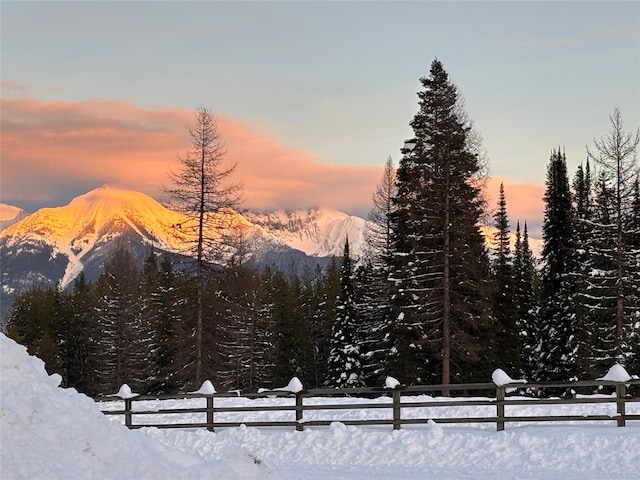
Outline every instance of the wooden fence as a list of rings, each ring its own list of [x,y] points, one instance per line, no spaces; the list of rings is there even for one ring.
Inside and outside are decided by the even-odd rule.
[[[633,414],[627,413],[627,404],[640,402],[640,397],[628,395],[628,386],[640,386],[640,380],[635,379],[623,383],[608,381],[548,382],[507,384],[498,386],[492,383],[483,383],[448,385],[399,386],[393,389],[379,388],[310,389],[297,392],[265,391],[258,393],[236,393],[194,394],[155,396],[137,396],[120,400],[125,404],[121,410],[102,410],[105,415],[124,415],[124,424],[131,429],[145,427],[168,428],[206,428],[211,431],[221,427],[236,427],[242,425],[250,427],[293,427],[300,432],[307,426],[327,426],[334,422],[359,426],[392,425],[394,430],[400,429],[402,425],[423,424],[428,422],[464,424],[477,423],[495,423],[498,431],[504,430],[507,423],[522,422],[554,422],[615,421],[618,427],[624,427],[627,421],[640,420],[640,413]],[[616,414],[548,415],[511,416],[505,413],[506,407],[515,406],[602,404],[615,404]],[[439,407],[466,407],[471,406],[486,406],[495,408],[495,415],[454,417],[403,416],[403,410]],[[351,410],[366,411],[374,409],[390,409],[388,418],[355,419],[351,418],[326,419],[304,418],[307,412],[324,410],[329,411]],[[284,421],[219,421],[216,414],[225,412],[246,413],[292,411],[291,419]],[[132,407],[136,402],[148,400],[164,401],[194,398],[206,398],[206,407],[162,408],[146,410]],[[239,397],[254,399],[260,398],[281,397],[295,399],[295,403],[287,405],[246,405],[232,406],[216,405],[216,399]],[[204,421],[187,423],[178,421],[169,423],[134,423],[134,416],[201,414]],[[560,396],[536,398],[517,396],[508,397],[507,392],[533,388],[539,391],[564,392]],[[305,403],[305,399],[321,397],[346,397],[358,397],[359,403]],[[611,390],[611,395],[575,395],[576,389],[596,389],[601,387]],[[435,399],[431,396],[443,392],[460,392],[460,396]],[[471,397],[470,392],[483,392],[491,397]],[[114,397],[100,397],[98,401],[114,402]],[[364,401],[376,397],[386,397],[388,401]],[[417,395],[431,395],[427,401]]]

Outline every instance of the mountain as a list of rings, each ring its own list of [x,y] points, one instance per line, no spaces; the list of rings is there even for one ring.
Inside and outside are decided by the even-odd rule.
[[[312,208],[304,210],[270,211],[258,212],[247,212],[245,215],[250,222],[260,227],[270,235],[270,237],[291,248],[301,251],[310,256],[321,257],[342,256],[345,239],[349,238],[351,250],[357,253],[362,251],[366,221],[359,217],[351,216],[337,210],[327,209]]]
[[[182,244],[175,234],[177,228],[188,223],[185,216],[167,208],[148,196],[138,192],[113,188],[106,185],[75,198],[66,206],[41,209],[12,224],[0,232],[0,255],[2,259],[2,296],[3,310],[13,294],[37,282],[65,287],[83,270],[90,281],[98,277],[114,242],[124,241],[141,264],[153,245],[154,251],[171,253],[178,262],[184,260]],[[331,256],[341,256],[345,237],[349,235],[352,251],[357,252],[363,247],[364,220],[336,211],[316,208],[298,211],[246,213],[246,217],[233,211],[224,218],[232,225],[225,233],[241,240],[246,262],[259,266],[268,264],[291,273],[300,273],[309,268],[326,265]],[[215,237],[221,232],[209,232],[209,236]]]
[[[82,270],[90,281],[99,277],[114,242],[125,242],[141,266],[151,247],[157,252],[171,254],[178,269],[186,260],[175,230],[188,222],[186,217],[162,205],[151,197],[138,192],[113,188],[105,185],[73,199],[68,205],[54,208],[43,208],[28,216],[16,207],[2,205],[0,219],[6,227],[0,231],[0,253],[2,272],[0,298],[1,314],[3,318],[14,294],[38,282],[48,285],[68,286]],[[364,247],[365,220],[336,210],[319,208],[309,208],[300,210],[248,212],[244,213],[231,212],[225,216],[232,226],[224,233],[235,238],[243,253],[243,260],[252,265],[260,267],[267,265],[277,268],[290,275],[311,272],[318,266],[324,267],[335,257],[342,257],[345,238],[349,238],[351,252],[356,257],[360,256]],[[530,239],[531,248],[538,257],[543,244],[540,240]],[[484,227],[483,231],[487,244],[491,245],[494,228]],[[214,237],[221,232],[209,232],[208,237]],[[235,252],[227,250],[227,258]]]
[[[4,229],[17,222],[23,218],[27,216],[25,211],[17,207],[2,203],[0,203],[0,231]]]

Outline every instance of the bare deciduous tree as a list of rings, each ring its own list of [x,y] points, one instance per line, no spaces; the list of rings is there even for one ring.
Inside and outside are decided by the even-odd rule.
[[[209,109],[201,106],[196,109],[194,122],[189,129],[191,147],[184,156],[179,157],[181,169],[177,172],[170,170],[169,177],[174,186],[164,189],[171,199],[173,207],[185,215],[187,220],[183,223],[171,226],[176,237],[180,239],[186,252],[195,259],[195,277],[197,293],[196,304],[195,349],[195,381],[198,386],[202,380],[203,360],[203,300],[206,281],[206,273],[212,261],[219,257],[224,248],[224,231],[232,225],[235,216],[233,210],[240,205],[242,198],[242,183],[229,182],[236,166],[235,162],[227,166],[224,161],[226,149],[218,128],[216,115]]]
[[[389,215],[393,207],[393,198],[395,194],[396,186],[396,179],[395,168],[391,157],[389,156],[385,164],[383,175],[372,197],[373,206],[368,215],[368,223],[365,231],[366,249],[365,255],[377,265],[387,262],[390,249],[391,235],[391,226]]]
[[[622,118],[619,109],[615,108],[610,116],[611,130],[608,135],[598,140],[594,138],[594,151],[587,150],[588,157],[593,160],[604,172],[607,176],[614,195],[614,205],[616,244],[615,261],[617,269],[616,296],[616,335],[618,342],[618,355],[620,355],[624,336],[624,302],[627,274],[626,270],[627,264],[625,256],[625,221],[632,206],[635,181],[638,175],[637,150],[640,143],[640,128],[634,133],[624,131]]]

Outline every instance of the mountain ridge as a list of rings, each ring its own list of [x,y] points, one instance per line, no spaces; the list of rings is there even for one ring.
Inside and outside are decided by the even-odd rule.
[[[144,193],[104,185],[71,200],[67,205],[59,207],[45,207],[27,216],[20,208],[3,205],[2,228],[0,232],[0,254],[2,258],[2,288],[0,292],[3,308],[14,294],[38,282],[66,287],[83,271],[89,280],[97,278],[114,242],[120,240],[127,242],[140,265],[152,246],[155,252],[172,254],[177,261],[185,262],[185,251],[175,229],[188,224],[188,217],[169,208]],[[230,212],[232,228],[228,232],[243,242],[243,250],[247,252],[242,260],[257,266],[270,265],[281,269],[288,274],[302,274],[306,269],[327,265],[332,257],[342,257],[345,239],[349,237],[350,251],[355,258],[360,257],[364,251],[367,220],[334,209],[313,207],[299,210]],[[494,228],[482,227],[486,242],[490,247]],[[539,257],[542,241],[530,239],[533,252]],[[220,235],[220,232],[208,232],[209,236]]]
[[[66,287],[83,271],[90,280],[97,278],[114,242],[119,240],[127,243],[140,265],[152,247],[158,253],[167,253],[183,263],[186,258],[181,238],[189,221],[188,217],[168,208],[143,193],[103,185],[98,188],[74,198],[65,206],[44,208],[17,220],[0,231],[0,253],[3,259],[1,300],[4,308],[14,294],[36,283]],[[228,232],[208,231],[210,238],[227,234],[244,242],[243,249],[249,253],[243,259],[258,266],[268,264],[299,275],[307,266],[326,265],[330,257],[342,255],[344,240],[348,235],[355,253],[364,245],[364,230],[365,220],[330,209],[313,208],[304,210],[281,212],[254,212],[244,215],[237,212],[224,212],[231,220]],[[12,212],[20,209],[10,207]]]

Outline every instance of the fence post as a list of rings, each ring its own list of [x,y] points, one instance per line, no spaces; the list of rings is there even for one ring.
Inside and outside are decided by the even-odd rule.
[[[132,426],[132,402],[131,398],[126,398],[124,399],[125,419],[125,426],[129,428],[133,427]]]
[[[206,421],[207,425],[207,430],[213,432],[214,430],[214,399],[212,394],[206,397],[206,404],[207,409],[206,413],[207,419]]]
[[[626,424],[626,420],[625,416],[626,414],[625,409],[625,405],[626,387],[624,383],[616,384],[616,399],[618,417],[617,420],[617,427],[624,427]]]
[[[304,431],[304,426],[302,422],[303,418],[303,396],[301,391],[295,393],[296,408],[295,413],[296,411],[296,431]]]
[[[401,400],[401,390],[393,390],[392,395],[393,407],[393,429],[398,431],[401,427],[401,410],[400,406]]]
[[[505,428],[505,424],[504,420],[505,414],[505,390],[504,386],[500,386],[498,385],[496,389],[496,397],[497,415],[498,419],[497,424],[497,431],[503,431]]]

